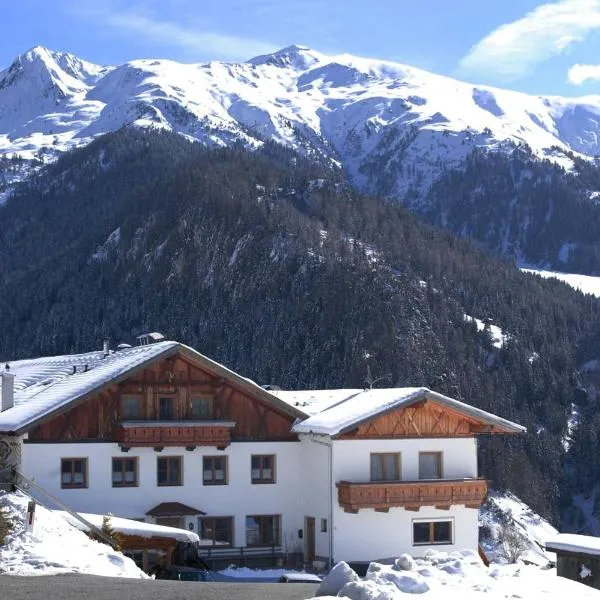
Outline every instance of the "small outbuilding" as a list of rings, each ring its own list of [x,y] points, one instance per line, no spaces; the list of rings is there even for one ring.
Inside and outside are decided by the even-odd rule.
[[[546,551],[557,553],[557,575],[585,584],[596,589],[600,589],[600,537],[571,534],[560,534],[545,543]]]

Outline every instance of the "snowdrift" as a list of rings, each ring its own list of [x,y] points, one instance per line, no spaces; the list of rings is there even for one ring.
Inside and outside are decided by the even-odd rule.
[[[14,525],[13,531],[6,537],[5,544],[0,547],[0,573],[15,575],[50,575],[68,573],[80,573],[116,577],[147,578],[144,572],[137,567],[133,560],[114,550],[109,546],[92,540],[85,534],[66,521],[62,516],[39,505],[37,506],[34,528],[32,532],[25,531],[25,520],[28,498],[21,494],[0,493],[0,509]]]

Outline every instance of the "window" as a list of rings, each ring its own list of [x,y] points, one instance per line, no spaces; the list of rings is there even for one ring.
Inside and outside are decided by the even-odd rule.
[[[259,516],[246,516],[246,542],[247,546],[280,546],[280,515],[261,515]]]
[[[227,485],[227,456],[205,456],[203,459],[203,485]]]
[[[136,456],[132,458],[112,458],[112,487],[136,487],[138,484],[138,460]]]
[[[61,488],[86,488],[88,476],[87,475],[88,467],[87,458],[65,458],[61,460]]]
[[[253,484],[262,484],[275,483],[275,455],[253,455],[251,458],[251,479]]]
[[[328,524],[327,519],[323,518],[321,520],[321,531],[322,533],[326,533],[328,529]]]
[[[400,453],[372,453],[370,457],[371,481],[395,481],[400,480]]]
[[[157,482],[158,486],[182,486],[182,464],[183,460],[181,456],[176,456],[174,457],[159,457],[157,460]]]
[[[212,398],[206,397],[196,397],[191,399],[191,418],[196,419],[212,419]]]
[[[413,521],[413,545],[448,544],[453,544],[453,523],[450,519],[443,521]]]
[[[233,517],[204,517],[199,519],[200,543],[201,546],[229,546],[233,545]]]
[[[442,452],[421,452],[419,455],[419,479],[442,479]]]
[[[170,397],[160,397],[159,400],[159,420],[173,420],[175,417],[175,405],[174,398]]]
[[[139,419],[142,417],[141,404],[141,400],[140,396],[121,396],[121,413],[123,419]]]

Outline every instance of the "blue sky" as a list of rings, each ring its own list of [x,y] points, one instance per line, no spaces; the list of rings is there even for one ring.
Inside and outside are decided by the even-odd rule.
[[[295,43],[305,45],[325,53],[347,53],[397,61],[471,81],[537,93],[569,95],[600,94],[600,0],[564,0],[548,2],[528,0],[142,0],[135,2],[120,0],[20,0],[16,2],[3,2],[0,11],[0,68],[7,67],[18,54],[39,43],[57,51],[62,49],[99,64],[116,64],[137,58],[168,58],[188,62],[212,60],[242,60]]]

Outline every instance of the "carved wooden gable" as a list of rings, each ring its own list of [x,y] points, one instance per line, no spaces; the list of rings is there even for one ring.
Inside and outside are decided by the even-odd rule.
[[[340,436],[343,439],[351,439],[362,438],[366,439],[379,438],[414,437],[469,437],[485,430],[486,426],[474,418],[431,401],[425,400],[404,408],[397,409],[360,424],[357,428]]]
[[[234,421],[235,426],[231,433],[232,439],[297,439],[290,429],[295,418],[237,386],[224,377],[216,376],[188,357],[177,354],[155,362],[135,372],[124,381],[107,386],[103,391],[34,428],[29,435],[29,440],[116,440],[122,421],[126,420],[123,415],[121,401],[124,396],[133,396],[139,399],[139,421],[156,421],[161,419],[160,399],[169,398],[172,405],[172,413],[169,418],[176,422],[202,419],[220,421]],[[193,412],[193,400],[197,398],[207,399],[210,414],[200,417]]]

